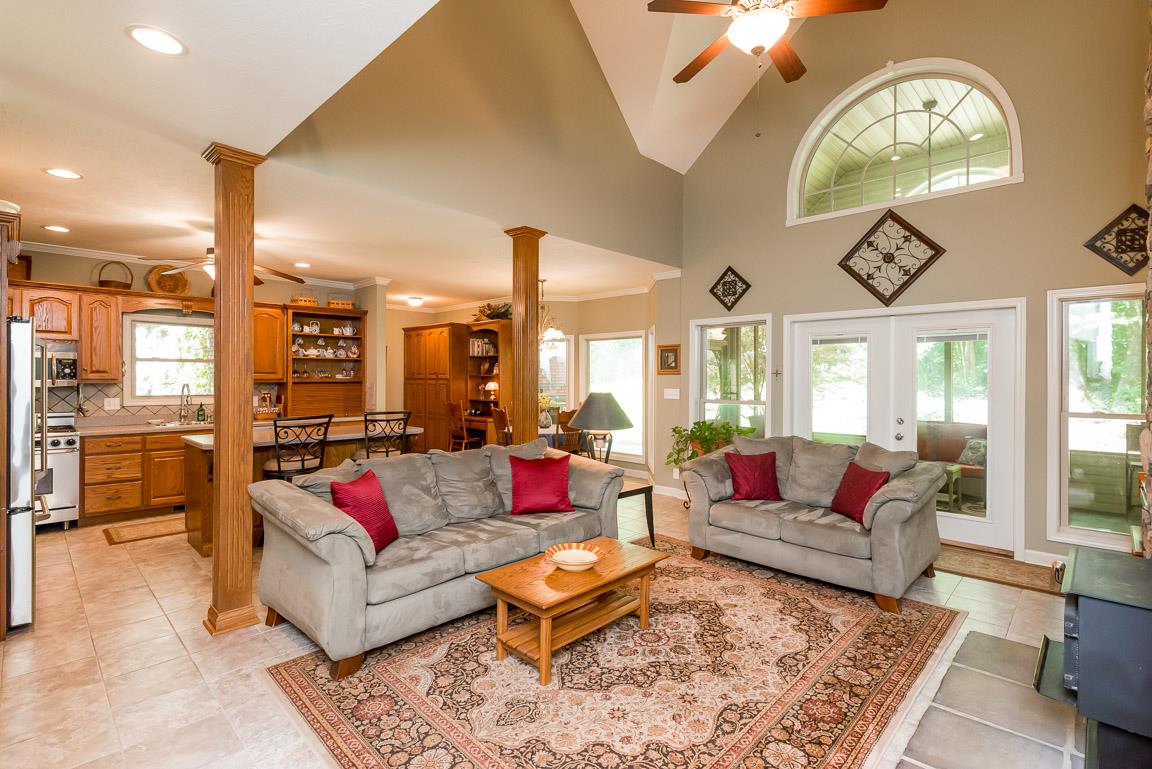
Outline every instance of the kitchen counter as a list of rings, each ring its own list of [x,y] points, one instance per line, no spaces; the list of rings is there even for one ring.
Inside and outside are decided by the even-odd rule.
[[[114,436],[142,434],[153,434],[212,431],[213,426],[212,422],[162,426],[155,426],[142,421],[133,423],[92,425],[78,425],[77,431],[81,437],[91,437]],[[333,419],[333,424],[342,423],[355,423],[361,426],[361,438],[363,433],[362,427],[363,421],[362,417],[338,417]],[[255,430],[266,429],[271,437],[271,420],[254,422]]]
[[[350,418],[334,419],[329,431],[328,438],[329,443],[364,440],[363,420],[359,416]],[[258,449],[275,446],[274,428],[271,423],[257,423],[253,429],[253,447]],[[184,436],[185,445],[205,451],[212,451],[214,447],[214,434],[208,434]],[[423,428],[409,426],[406,431],[408,436],[423,434]]]

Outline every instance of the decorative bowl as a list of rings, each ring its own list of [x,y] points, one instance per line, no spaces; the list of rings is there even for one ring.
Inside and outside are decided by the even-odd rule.
[[[599,547],[582,543],[564,543],[550,546],[545,552],[545,556],[558,566],[562,570],[574,572],[580,572],[592,568],[600,559],[603,553]]]

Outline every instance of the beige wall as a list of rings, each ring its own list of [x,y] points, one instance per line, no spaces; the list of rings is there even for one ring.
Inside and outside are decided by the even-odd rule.
[[[752,137],[755,100],[746,101],[686,177],[681,332],[686,334],[689,319],[724,315],[707,289],[729,263],[753,284],[734,314],[773,312],[772,363],[788,374],[782,355],[782,317],[789,314],[876,308],[880,305],[836,264],[881,214],[875,211],[791,227],[784,226],[786,182],[794,151],[811,122],[843,89],[892,60],[947,56],[972,62],[996,76],[1014,101],[1022,125],[1025,183],[897,206],[899,213],[947,249],[947,254],[895,303],[899,306],[1014,297],[1027,299],[1026,481],[1026,546],[1036,551],[1063,552],[1061,545],[1046,541],[1045,452],[1050,437],[1046,432],[1046,291],[1057,288],[1136,282],[1085,249],[1080,244],[1130,204],[1143,199],[1142,81],[1147,44],[1146,2],[1134,0],[1090,4],[1067,0],[1038,4],[973,0],[963,3],[892,0],[885,11],[816,19],[804,25],[793,42],[810,69],[804,79],[787,87],[771,72],[766,76],[759,109],[763,138]],[[782,427],[782,387],[775,387],[771,423],[778,433]],[[663,404],[673,422],[687,422],[689,403]]]
[[[384,188],[405,196],[485,217],[504,226],[533,225],[560,237],[667,264],[680,263],[683,178],[677,173],[640,155],[571,4],[565,0],[529,3],[522,0],[441,0],[424,17],[279,144],[270,155],[279,161]]]

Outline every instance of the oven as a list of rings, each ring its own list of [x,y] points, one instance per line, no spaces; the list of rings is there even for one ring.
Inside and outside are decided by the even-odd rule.
[[[80,456],[79,437],[73,425],[73,414],[48,414],[48,428],[43,434],[37,433],[34,443],[34,469],[40,470],[43,456],[47,461],[47,467],[50,472],[51,491],[44,496],[49,515],[37,514],[36,525],[61,522],[66,529],[72,521],[77,521],[80,489]],[[42,434],[47,441],[46,451],[41,451]]]

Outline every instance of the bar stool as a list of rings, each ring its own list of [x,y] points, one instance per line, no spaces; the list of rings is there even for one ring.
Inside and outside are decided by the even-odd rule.
[[[365,448],[356,451],[353,456],[354,461],[382,456],[387,457],[394,453],[401,454],[407,453],[408,446],[406,430],[412,411],[376,411],[364,413]]]
[[[278,479],[290,481],[293,477],[314,472],[323,466],[327,439],[333,415],[274,419],[275,456],[263,464],[263,479]]]

